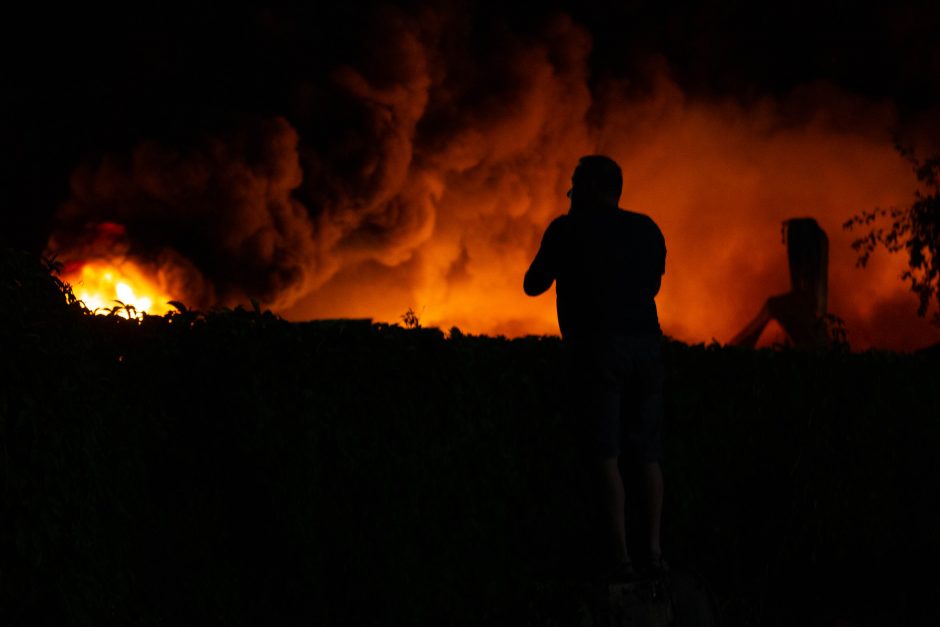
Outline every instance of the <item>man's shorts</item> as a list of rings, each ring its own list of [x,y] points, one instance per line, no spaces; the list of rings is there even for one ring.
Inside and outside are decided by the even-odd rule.
[[[570,383],[569,406],[572,419],[580,433],[585,454],[597,460],[622,455],[627,461],[650,462],[662,460],[663,382],[664,378],[660,335],[643,336],[613,337],[580,341],[566,341],[568,377]]]

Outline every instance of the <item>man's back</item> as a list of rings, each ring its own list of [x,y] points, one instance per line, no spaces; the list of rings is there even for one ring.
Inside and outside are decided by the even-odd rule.
[[[643,477],[647,518],[646,572],[663,573],[666,569],[660,546],[660,527],[663,498],[661,425],[663,418],[663,368],[660,331],[654,297],[658,293],[665,266],[665,244],[661,231],[649,217],[619,209],[623,178],[617,162],[604,155],[581,156],[572,176],[569,213],[554,220],[547,228],[538,252],[522,282],[525,293],[533,297],[545,293],[555,281],[559,324],[566,345],[569,381],[569,403],[583,450],[602,473],[611,542],[612,576],[619,582],[634,575],[626,540],[623,483],[620,473],[621,453]]]
[[[558,319],[562,335],[567,339],[613,335],[641,335],[658,334],[660,330],[654,297],[658,293],[665,264],[665,243],[660,229],[648,216],[619,209],[601,207],[572,212],[555,219],[547,229],[538,255],[529,272],[544,273],[556,281]]]

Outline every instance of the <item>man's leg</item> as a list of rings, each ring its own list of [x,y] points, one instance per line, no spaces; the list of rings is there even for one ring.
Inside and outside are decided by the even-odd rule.
[[[661,467],[658,461],[642,463],[642,477],[646,500],[647,517],[648,547],[651,559],[655,563],[662,556],[660,541],[661,520],[663,505],[664,485]]]
[[[605,499],[607,507],[612,546],[616,563],[624,563],[629,561],[626,539],[625,522],[625,495],[623,482],[618,465],[618,457],[610,457],[600,462],[605,481]]]

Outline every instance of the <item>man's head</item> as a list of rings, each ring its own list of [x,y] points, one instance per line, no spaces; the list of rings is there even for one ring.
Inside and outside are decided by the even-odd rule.
[[[622,193],[622,173],[618,164],[611,158],[601,155],[582,156],[572,176],[572,187],[568,193],[573,210],[581,207],[600,206],[617,207]]]

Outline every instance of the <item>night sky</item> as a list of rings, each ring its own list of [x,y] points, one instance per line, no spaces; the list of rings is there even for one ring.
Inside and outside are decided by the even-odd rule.
[[[51,247],[92,256],[94,224],[118,222],[127,228],[123,251],[136,260],[177,266],[189,300],[204,304],[257,297],[295,318],[334,314],[388,316],[406,306],[426,307],[429,321],[474,323],[455,292],[489,290],[498,267],[514,269],[533,252],[542,228],[564,205],[548,207],[581,152],[603,150],[616,133],[623,151],[609,150],[624,165],[652,162],[635,147],[661,142],[684,160],[661,162],[657,177],[696,158],[685,140],[709,143],[689,120],[702,117],[701,129],[723,138],[743,119],[740,143],[749,147],[790,140],[786,151],[841,155],[861,173],[886,171],[895,134],[924,154],[940,147],[940,11],[934,3],[780,3],[775,6],[737,1],[699,4],[646,2],[546,2],[536,13],[497,2],[364,4],[265,10],[197,5],[181,12],[151,6],[115,12],[89,8],[9,10],[4,23],[2,239],[7,244],[39,252]],[[774,243],[758,274],[740,277],[746,297],[713,326],[720,340],[752,315],[770,282],[785,280],[784,251],[773,228],[786,209],[741,227]],[[882,289],[878,311],[866,313],[835,288],[833,308],[855,326],[863,344],[909,347],[925,343],[920,336],[880,335],[874,330],[917,305]],[[890,180],[833,209],[826,227],[835,247],[851,236],[834,232],[852,213],[903,197],[916,186],[899,158]],[[502,299],[517,315],[481,314],[485,332],[545,332],[550,306],[524,311]],[[664,229],[679,262],[692,243],[679,226],[690,219],[684,204],[650,192],[648,204],[668,206]],[[483,223],[468,218],[489,195],[507,199],[527,196],[526,206],[492,210]],[[709,339],[692,321],[676,319],[671,326],[680,338]],[[818,197],[844,175],[808,183],[806,198]],[[732,189],[741,204],[734,216],[763,211]],[[510,136],[531,119],[536,128],[513,145]],[[792,211],[813,214],[813,204],[795,195]],[[692,302],[691,291],[666,295],[667,303]],[[793,178],[767,183],[774,190],[802,185]],[[361,308],[325,306],[338,300],[362,302]],[[649,128],[678,129],[653,141]],[[374,303],[376,291],[386,295],[387,311]],[[675,185],[691,188],[680,171]],[[639,208],[657,217],[656,205]]]

